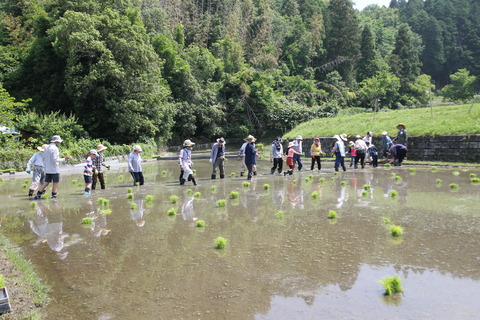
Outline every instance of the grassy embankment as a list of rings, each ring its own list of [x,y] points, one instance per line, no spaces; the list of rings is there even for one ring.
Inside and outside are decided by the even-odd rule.
[[[4,284],[9,292],[9,299],[12,306],[12,312],[0,315],[0,320],[19,319],[41,319],[41,309],[48,303],[49,299],[47,295],[48,288],[36,274],[31,263],[22,256],[18,249],[13,246],[4,236],[0,235],[0,273],[2,273],[5,279]]]
[[[439,106],[433,107],[433,117],[429,107],[425,108],[398,110],[390,110],[386,112],[380,112],[375,115],[372,113],[361,113],[350,115],[340,116],[333,118],[323,118],[315,119],[301,124],[290,131],[284,134],[283,138],[288,139],[292,139],[301,134],[304,138],[311,138],[316,136],[327,137],[337,134],[345,133],[350,137],[359,134],[363,136],[369,131],[372,131],[375,136],[380,136],[382,131],[387,131],[391,136],[395,136],[397,132],[396,125],[399,123],[404,123],[409,136],[429,136],[463,134],[480,134],[480,105],[476,103],[469,114],[468,110],[472,104],[444,106]]]

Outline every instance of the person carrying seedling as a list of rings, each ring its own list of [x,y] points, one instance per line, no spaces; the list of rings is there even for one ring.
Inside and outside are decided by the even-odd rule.
[[[290,142],[289,142],[287,154],[287,159],[286,163],[289,168],[290,169],[284,172],[284,176],[288,174],[291,175],[293,174],[295,166],[293,158],[297,153],[297,155],[302,154],[296,151],[295,150],[295,145],[293,141],[292,141]]]
[[[60,158],[59,153],[58,145],[63,141],[59,135],[54,135],[51,140],[49,145],[44,149],[44,158],[45,176],[45,180],[44,184],[40,187],[35,196],[34,199],[37,200],[41,199],[41,197],[50,183],[53,182],[52,193],[51,198],[57,199],[58,187],[60,180],[60,170],[59,163],[67,160],[71,157]]]
[[[322,152],[320,140],[317,136],[315,139],[314,137],[314,142],[311,147],[312,162],[311,163],[311,170],[313,170],[316,162],[318,170],[321,170],[321,158]]]
[[[100,181],[101,189],[105,189],[105,181],[104,176],[103,167],[107,168],[108,170],[110,169],[110,165],[106,165],[104,161],[103,151],[107,149],[107,147],[106,147],[101,144],[99,144],[96,149],[97,153],[96,157],[92,158],[93,164],[96,169],[93,173],[92,182],[92,190],[96,190],[96,185],[98,180]]]
[[[181,172],[179,177],[180,185],[184,185],[186,180],[191,181],[194,185],[198,185],[197,184],[193,175],[192,167],[193,163],[191,160],[191,155],[192,147],[196,144],[188,139],[183,142],[183,147],[180,151],[179,156],[179,164]]]
[[[92,149],[93,150],[90,150],[86,157],[84,169],[84,178],[85,184],[84,195],[86,196],[90,195],[90,189],[92,185],[92,178],[94,171],[96,168],[93,164],[93,163],[92,159],[97,158],[98,154],[96,150]]]
[[[273,142],[270,149],[270,162],[273,162],[273,166],[270,173],[273,174],[277,168],[278,166],[278,173],[281,174],[283,167],[283,147],[281,143],[281,138],[277,137]]]
[[[131,174],[134,180],[134,186],[141,185],[145,184],[144,183],[144,178],[141,166],[141,161],[142,161],[141,157],[142,149],[139,145],[135,145],[133,148],[132,152],[128,155],[128,170]]]
[[[32,181],[29,190],[28,197],[32,197],[33,194],[40,184],[40,186],[43,185],[45,178],[44,160],[43,159],[44,153],[44,149],[48,146],[45,144],[36,148],[40,152],[36,152],[30,159],[27,164],[26,171],[27,175],[31,173],[31,169],[33,165]]]
[[[339,135],[333,135],[334,142],[335,142],[331,152],[335,154],[335,166],[334,164],[335,171],[339,171],[339,167],[341,166],[344,172],[346,170],[344,162],[344,158],[346,154],[343,139],[341,139]]]
[[[302,145],[303,137],[300,135],[298,135],[293,143],[294,143],[294,147],[296,152],[293,157],[294,164],[297,163],[298,163],[298,170],[301,171],[303,167],[302,159],[301,158],[303,154],[302,151]]]
[[[254,166],[256,166],[256,161],[257,155],[256,151],[255,144],[256,139],[251,135],[248,136],[248,137],[244,139],[247,143],[246,147],[245,148],[245,165],[247,166],[248,172],[247,176],[247,180],[251,180],[254,173]]]

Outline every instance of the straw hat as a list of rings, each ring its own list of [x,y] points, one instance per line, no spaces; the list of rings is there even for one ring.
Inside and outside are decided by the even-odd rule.
[[[188,139],[184,141],[183,146],[186,147],[191,147],[195,145],[196,144],[192,142],[192,141]]]
[[[294,143],[292,140],[290,143],[289,141],[288,148],[294,147]]]
[[[97,145],[96,151],[99,152],[101,152],[107,149],[107,147],[106,147],[102,144],[98,144],[100,145]]]
[[[43,146],[38,146],[37,149],[38,150],[42,152],[43,152],[48,145],[46,144],[41,145]]]
[[[250,142],[254,142],[256,141],[256,137],[255,139],[252,135],[248,135],[247,138],[243,139],[246,141],[252,143]]]
[[[296,138],[296,140],[303,140],[303,137],[300,135],[299,134]]]
[[[54,135],[51,140],[50,142],[56,143],[57,142],[62,143],[60,142],[64,142],[63,141],[59,135]]]
[[[404,124],[402,123],[400,123],[396,126],[397,130],[399,126],[400,128],[400,126],[403,127],[404,130],[406,128]]]
[[[225,144],[225,140],[222,136],[221,138],[217,139],[217,143]]]
[[[347,140],[347,136],[344,132],[344,134],[342,134],[338,137],[342,138],[340,139],[346,142],[348,139]]]
[[[138,145],[136,145],[133,147],[133,151],[142,152],[142,148]]]

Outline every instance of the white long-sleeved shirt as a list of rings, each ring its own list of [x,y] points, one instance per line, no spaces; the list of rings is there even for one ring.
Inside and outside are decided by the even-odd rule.
[[[26,171],[30,171],[32,167],[43,167],[44,165],[44,156],[43,152],[38,152],[34,154],[33,154],[27,164]]]
[[[129,172],[142,172],[141,163],[142,160],[141,159],[140,153],[131,152],[128,156],[128,168]]]
[[[65,161],[65,158],[60,158],[59,154],[59,150],[56,144],[57,143],[52,143],[46,147],[44,151],[44,158],[43,156],[44,161],[45,173],[48,174],[55,174],[60,173],[59,163]]]

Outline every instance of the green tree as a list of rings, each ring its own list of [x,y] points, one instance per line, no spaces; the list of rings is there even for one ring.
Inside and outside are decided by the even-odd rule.
[[[400,87],[400,80],[393,74],[384,70],[377,75],[367,79],[363,80],[360,84],[360,88],[358,94],[361,100],[365,105],[370,107],[376,111],[375,108],[381,106],[387,107],[391,107],[393,102],[398,94],[398,91]]]
[[[470,72],[466,69],[460,69],[455,73],[450,76],[451,84],[447,85],[441,90],[440,94],[446,99],[454,101],[465,101],[469,100],[473,98],[477,92],[477,77],[470,75]]]
[[[365,79],[370,78],[377,74],[379,70],[379,63],[376,49],[374,36],[371,29],[369,25],[365,25],[362,32],[361,47],[360,46],[361,57],[358,63],[357,74],[357,81],[360,82]]]

